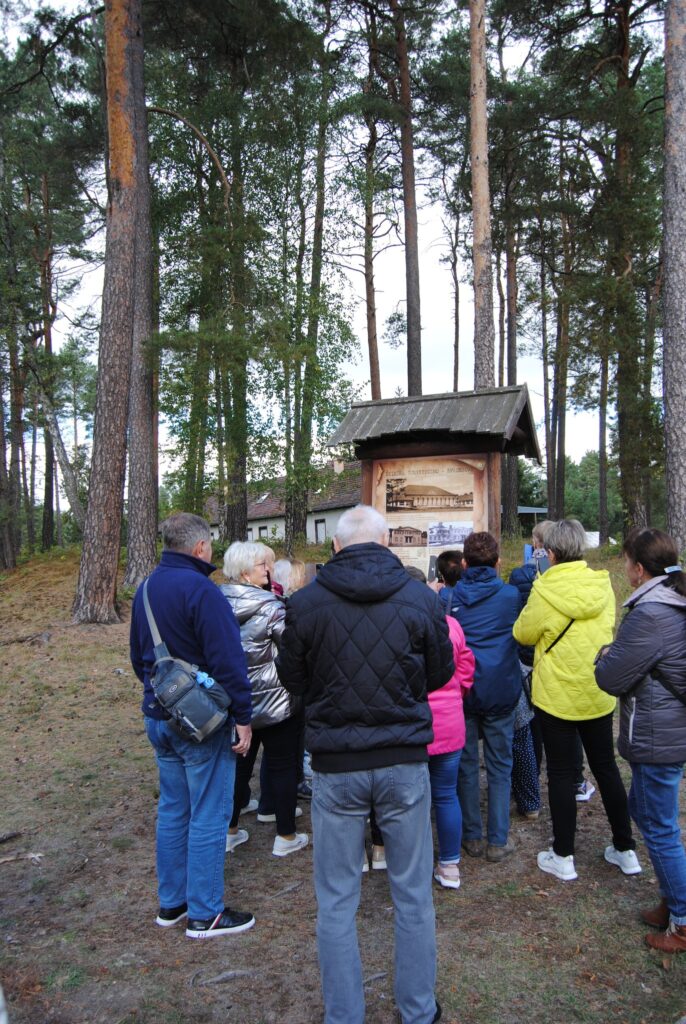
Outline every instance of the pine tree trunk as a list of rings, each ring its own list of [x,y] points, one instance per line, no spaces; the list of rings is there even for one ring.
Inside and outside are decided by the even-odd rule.
[[[157,560],[157,496],[158,492],[154,446],[155,430],[155,411],[153,397],[153,355],[149,344],[153,331],[153,243],[148,148],[148,125],[145,104],[144,57],[142,25],[133,38],[133,78],[136,143],[136,264],[128,435],[128,487],[127,560],[124,584],[135,588],[153,569]]]
[[[135,34],[141,30],[141,0],[108,0],[105,13],[105,38],[107,73],[108,158],[110,191],[108,199],[104,281],[101,324],[100,348],[89,496],[79,577],[73,611],[75,622],[113,623],[119,620],[116,605],[117,574],[119,563],[126,452],[126,439],[132,344],[137,202],[136,142],[133,79],[133,51]]]
[[[609,381],[609,357],[604,345],[601,357],[599,396],[599,475],[598,484],[599,506],[599,545],[605,545],[609,539],[609,522],[607,484],[607,412]]]
[[[494,353],[495,337],[493,311],[493,282],[488,147],[486,35],[486,0],[470,0],[470,109],[471,129],[470,144],[472,187],[473,231],[474,301],[475,318],[474,333],[474,385],[475,389],[493,387],[495,382]]]
[[[378,137],[376,122],[370,115],[367,119],[369,136],[365,151],[365,203],[364,246],[364,266],[367,336],[369,356],[371,395],[372,400],[379,400],[381,396],[380,373],[377,328],[377,318],[374,273],[374,208],[375,186],[375,156]]]
[[[402,176],[405,238],[408,396],[422,395],[421,330],[419,258],[412,111],[409,59],[403,7],[397,0],[390,0],[390,7],[393,14],[400,89],[401,171]]]
[[[517,385],[517,259],[516,231],[511,206],[511,199],[508,192],[506,196],[506,294],[507,316],[507,386]],[[516,537],[522,533],[517,513],[518,503],[518,457],[509,455],[504,459],[503,531],[507,536]],[[512,182],[512,175],[508,173],[508,182]]]
[[[666,105],[665,118],[664,269],[664,359],[663,386],[664,390],[667,503],[667,527],[682,554],[686,549],[686,387],[686,212],[686,0],[667,0],[665,34]]]

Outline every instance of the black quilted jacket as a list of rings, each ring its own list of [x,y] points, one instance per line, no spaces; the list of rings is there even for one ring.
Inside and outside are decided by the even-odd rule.
[[[283,686],[306,699],[306,742],[315,771],[338,772],[427,760],[426,746],[433,740],[432,717],[426,693],[445,684],[454,672],[453,654],[442,606],[431,589],[410,577],[395,554],[379,544],[368,543],[346,547],[324,566],[312,583],[290,598],[277,666]]]

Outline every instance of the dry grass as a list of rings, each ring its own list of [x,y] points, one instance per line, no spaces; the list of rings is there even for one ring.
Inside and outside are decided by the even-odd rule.
[[[0,858],[39,853],[40,860],[16,859],[0,863],[0,977],[8,995],[11,1024],[169,1024],[223,1022],[304,1024],[322,1019],[314,936],[315,911],[310,850],[281,862],[270,856],[272,827],[245,820],[252,838],[227,860],[227,894],[233,904],[254,910],[258,926],[238,939],[192,944],[176,929],[155,929],[154,830],[156,772],[139,713],[140,689],[127,660],[128,625],[72,627],[69,613],[78,567],[77,550],[35,559],[1,581],[0,719],[0,834],[22,833],[0,845]],[[462,1024],[569,1024],[672,1024],[686,1011],[686,958],[663,958],[644,947],[637,909],[656,900],[656,885],[642,844],[638,854],[645,868],[643,875],[627,879],[601,859],[608,826],[597,797],[579,811],[578,882],[565,885],[537,871],[534,854],[549,842],[548,817],[527,825],[512,819],[517,855],[500,865],[463,859],[463,887],[457,892],[435,891],[440,959],[438,989],[447,1021]],[[366,976],[382,974],[367,986],[368,1024],[395,1023],[392,993],[392,911],[385,873],[363,876],[359,926]],[[250,970],[249,976],[208,983],[230,970]],[[622,570],[617,559],[608,566],[615,578]],[[309,832],[309,807],[302,822]]]

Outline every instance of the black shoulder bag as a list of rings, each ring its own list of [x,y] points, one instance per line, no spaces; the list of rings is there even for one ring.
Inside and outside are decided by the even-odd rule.
[[[200,684],[197,679],[198,667],[177,658],[172,657],[160,634],[149,603],[146,580],[143,587],[143,603],[154,646],[155,661],[151,678],[151,683],[157,702],[169,715],[170,723],[183,737],[199,743],[215,733],[227,722],[230,699],[224,687],[213,680],[209,688]]]

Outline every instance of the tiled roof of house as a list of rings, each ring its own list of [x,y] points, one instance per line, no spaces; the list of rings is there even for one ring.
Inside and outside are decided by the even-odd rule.
[[[361,487],[361,465],[359,461],[346,464],[342,472],[332,474],[330,469],[322,473],[322,485],[311,490],[308,505],[308,511],[315,512],[349,508],[359,503]],[[285,477],[280,477],[269,483],[250,483],[248,489],[248,500],[247,515],[248,523],[257,520],[280,518],[285,515]],[[219,518],[220,501],[218,496],[211,494],[206,503],[205,510],[210,522],[217,523]]]

